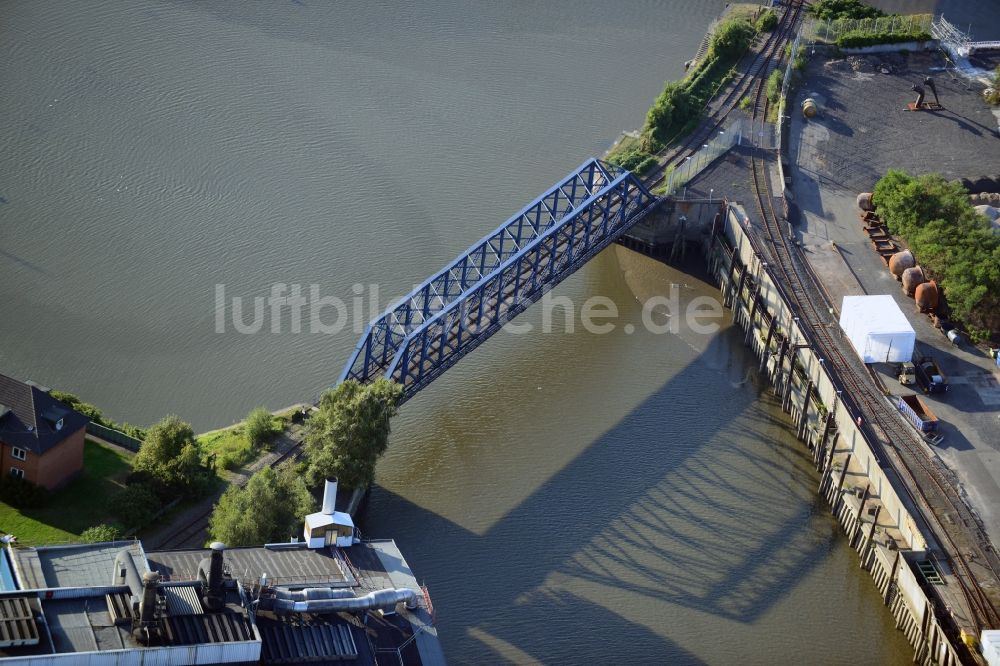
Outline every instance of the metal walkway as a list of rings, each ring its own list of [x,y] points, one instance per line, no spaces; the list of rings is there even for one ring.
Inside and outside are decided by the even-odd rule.
[[[632,173],[592,158],[417,288],[368,325],[339,381],[350,378],[366,384],[383,375],[403,385],[405,402],[505,324],[607,246],[645,215],[658,201]]]

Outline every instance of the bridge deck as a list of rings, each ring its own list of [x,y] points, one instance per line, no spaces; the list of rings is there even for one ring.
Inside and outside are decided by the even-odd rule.
[[[610,243],[651,209],[658,200],[629,172],[597,160],[590,160],[384,313],[368,327],[341,377],[365,382],[384,375],[404,385],[404,401],[418,391]]]

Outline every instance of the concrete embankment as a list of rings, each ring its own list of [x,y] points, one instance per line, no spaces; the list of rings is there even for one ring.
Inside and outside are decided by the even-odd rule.
[[[885,604],[915,651],[915,663],[950,665],[962,663],[954,644],[959,640],[954,627],[974,626],[956,608],[942,601],[959,588],[947,564],[937,558],[927,536],[929,531],[893,470],[866,441],[859,423],[855,421],[819,355],[806,344],[807,337],[746,230],[747,218],[740,208],[730,205],[717,223],[706,245],[709,271],[719,283],[725,305],[730,308],[735,322],[745,331],[745,342],[758,356],[761,371],[765,373],[796,430],[797,438],[807,446],[820,476],[818,492],[825,498],[860,559],[859,565],[870,573]],[[941,590],[930,593],[930,586],[941,584]]]

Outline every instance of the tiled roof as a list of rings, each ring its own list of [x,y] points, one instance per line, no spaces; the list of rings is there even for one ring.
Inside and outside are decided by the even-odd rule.
[[[38,387],[0,374],[0,442],[25,449],[37,454],[42,454],[60,443],[63,439],[86,425],[89,420],[86,416],[69,408]],[[61,419],[63,425],[59,428],[55,428]]]

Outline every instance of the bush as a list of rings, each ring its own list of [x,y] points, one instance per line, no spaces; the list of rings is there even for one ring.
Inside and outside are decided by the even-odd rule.
[[[43,487],[34,484],[26,480],[5,474],[0,477],[0,499],[5,503],[17,508],[34,508],[45,504],[50,497],[49,491]]]
[[[263,407],[257,407],[250,412],[247,417],[245,423],[245,435],[251,447],[257,452],[266,445],[271,439],[275,435],[274,418],[270,411]]]
[[[114,525],[101,524],[86,529],[80,535],[81,542],[90,543],[111,542],[121,540],[122,536],[120,528]]]
[[[937,280],[943,289],[953,316],[962,321],[970,335],[981,341],[1000,330],[1000,238],[993,233],[990,222],[974,210],[963,187],[959,183],[949,182],[935,174],[913,177],[900,170],[890,170],[876,185],[873,198],[878,212],[886,221],[891,231],[905,240],[928,275]]]
[[[765,9],[758,17],[755,24],[755,27],[758,32],[766,32],[771,30],[778,24],[779,20],[777,13],[772,9]]]
[[[647,152],[638,146],[634,146],[619,153],[613,153],[608,156],[609,162],[639,175],[645,174],[649,169],[657,163],[656,157]]]
[[[161,506],[161,502],[154,488],[147,484],[135,484],[126,487],[111,497],[110,502],[116,517],[129,528],[139,529],[147,525]]]
[[[755,34],[754,28],[746,18],[740,17],[732,17],[722,22],[714,31],[709,42],[709,53],[713,56],[725,60],[730,60],[740,57],[748,48]]]
[[[92,421],[98,424],[124,433],[139,440],[145,439],[146,431],[142,428],[127,423],[117,423],[104,417],[100,409],[93,405],[82,401],[76,395],[52,389],[49,394],[54,398],[62,402],[76,411],[85,415]]]
[[[1000,105],[1000,66],[998,66],[994,74],[991,87],[984,96],[987,102],[992,105]]]
[[[884,16],[883,12],[858,0],[819,0],[808,7],[808,11],[819,19],[828,20],[834,20],[844,18],[856,19],[873,18]]]
[[[776,69],[769,75],[766,85],[766,94],[771,103],[777,103],[780,97],[781,89],[783,81],[783,73],[780,69]]]
[[[931,40],[932,36],[922,28],[911,32],[896,33],[882,32],[873,33],[861,30],[848,31],[841,34],[837,37],[836,43],[839,48],[857,48],[879,44],[889,44],[915,41],[920,42]]]

